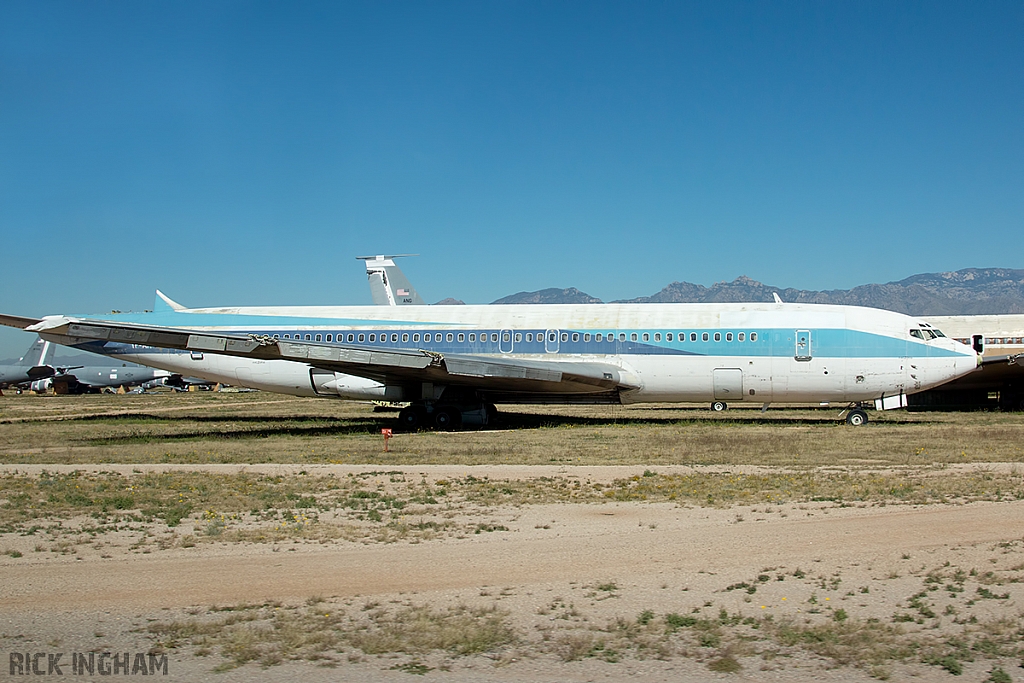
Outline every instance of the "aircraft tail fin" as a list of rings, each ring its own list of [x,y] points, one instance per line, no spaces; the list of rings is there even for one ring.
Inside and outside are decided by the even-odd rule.
[[[360,260],[364,260],[373,300],[375,305],[401,306],[406,305],[425,305],[424,301],[416,291],[399,267],[395,264],[393,259],[403,256],[411,256],[411,254],[389,256],[381,255],[369,257],[356,257]]]
[[[43,349],[42,349],[39,360],[38,365],[43,366],[47,366],[51,364],[55,350],[55,345],[48,341],[44,341]]]
[[[156,297],[153,310],[155,312],[181,311],[186,310],[186,307],[172,300],[159,290],[156,290]]]
[[[23,356],[18,360],[18,366],[25,367],[34,367],[47,365],[52,358],[54,349],[52,344],[38,337],[37,338]]]

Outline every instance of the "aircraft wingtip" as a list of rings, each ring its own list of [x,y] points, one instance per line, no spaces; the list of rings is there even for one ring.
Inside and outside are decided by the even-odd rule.
[[[169,309],[173,311],[181,311],[186,310],[186,307],[172,300],[157,288],[156,293],[157,298],[154,307],[154,311],[162,308]]]

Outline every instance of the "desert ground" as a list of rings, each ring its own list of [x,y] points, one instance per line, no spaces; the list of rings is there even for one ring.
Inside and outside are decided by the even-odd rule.
[[[385,454],[380,433],[395,418],[368,405],[245,393],[0,397],[0,626],[5,669],[34,656],[43,671],[54,656],[66,677],[80,654],[129,653],[133,667],[167,663],[149,674],[167,680],[456,681],[764,681],[1024,681],[1024,414],[874,412],[867,427],[840,426],[837,409],[733,409],[717,415],[700,406],[594,407],[505,406],[498,426],[468,432],[396,434]]]

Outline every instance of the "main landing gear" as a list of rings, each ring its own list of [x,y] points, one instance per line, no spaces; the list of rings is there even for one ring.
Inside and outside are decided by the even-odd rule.
[[[479,426],[493,424],[498,412],[495,406],[489,403],[480,403],[467,405],[435,402],[431,403],[413,403],[400,411],[398,421],[400,428],[406,431],[415,431],[421,429],[435,429],[441,431],[455,431],[466,425]]]
[[[726,402],[722,401],[715,401],[711,403],[711,410],[715,412],[722,412],[727,410],[728,406]]]

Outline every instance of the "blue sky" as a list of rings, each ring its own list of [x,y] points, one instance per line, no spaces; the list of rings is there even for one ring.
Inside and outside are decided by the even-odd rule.
[[[0,312],[31,314],[149,308],[157,286],[186,305],[370,303],[357,255],[414,252],[403,268],[429,302],[452,296],[475,304],[523,290],[573,286],[606,300],[651,294],[675,279],[709,284],[743,275],[781,286],[828,290],[965,267],[1024,267],[1024,5],[1019,2],[672,2],[262,3],[2,2],[0,6],[0,221],[7,267],[0,289]],[[18,354],[31,340],[24,332],[0,333],[0,357]]]

